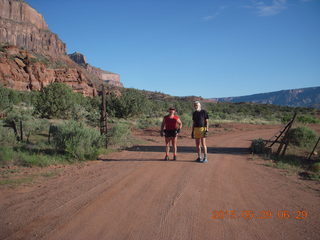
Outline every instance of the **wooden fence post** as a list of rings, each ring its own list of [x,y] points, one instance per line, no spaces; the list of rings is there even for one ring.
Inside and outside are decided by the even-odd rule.
[[[289,143],[288,134],[288,133],[290,130],[295,121],[297,114],[296,112],[295,112],[293,117],[285,132],[284,137],[283,137],[281,142],[277,151],[277,155],[279,156],[282,150],[283,146],[285,146],[283,151],[282,153],[282,157],[285,153]]]
[[[18,135],[16,124],[14,120],[12,120],[11,125],[14,131],[15,136],[16,136],[17,141],[20,141],[20,139]]]
[[[108,147],[107,134],[107,119],[106,102],[106,93],[104,85],[102,85],[102,102],[101,106],[100,123],[100,131],[101,135],[105,135],[106,139],[105,145],[106,149]]]
[[[308,160],[310,160],[312,156],[313,155],[315,150],[319,143],[320,139],[320,137],[319,137],[313,149],[308,158]]]

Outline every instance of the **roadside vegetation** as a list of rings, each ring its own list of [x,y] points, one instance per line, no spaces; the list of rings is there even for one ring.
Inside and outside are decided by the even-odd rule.
[[[303,179],[315,180],[320,181],[320,159],[319,155],[320,151],[320,144],[315,148],[319,135],[311,128],[307,126],[300,123],[296,127],[292,128],[288,131],[288,138],[289,144],[285,155],[277,154],[277,149],[280,144],[275,144],[271,149],[265,146],[269,145],[262,139],[254,139],[251,144],[251,150],[253,154],[260,154],[265,160],[270,161],[265,165],[277,168],[286,170],[288,174],[295,174],[299,175]]]
[[[151,92],[133,89],[123,89],[109,90],[107,96],[108,132],[107,136],[100,136],[100,116],[101,96],[90,98],[74,92],[67,85],[60,83],[52,83],[39,92],[22,92],[13,90],[0,86],[0,166],[46,166],[54,164],[65,164],[94,159],[101,153],[112,151],[130,146],[136,142],[130,133],[135,129],[144,129],[152,127],[160,127],[162,119],[170,106],[174,106],[186,127],[191,127],[192,123],[191,115],[193,101],[202,98],[196,97],[174,97],[157,92]],[[224,122],[238,122],[264,124],[285,123],[291,118],[294,112],[298,113],[298,120],[301,124],[314,123],[320,123],[317,110],[310,108],[294,108],[269,105],[238,103],[234,104],[228,103],[221,103],[203,102],[204,107],[209,113],[212,124]],[[106,140],[109,147],[105,149]],[[299,134],[299,131],[292,134]]]

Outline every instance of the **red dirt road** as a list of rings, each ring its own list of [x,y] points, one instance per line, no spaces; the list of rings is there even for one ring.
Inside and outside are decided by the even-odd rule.
[[[0,199],[0,239],[78,239],[105,239],[109,240],[132,239],[142,240],[146,239],[181,240],[193,239],[197,240],[222,239],[263,239],[267,240],[288,239],[320,239],[320,183],[298,179],[296,176],[284,176],[283,171],[265,166],[263,160],[253,160],[246,149],[252,139],[260,137],[269,138],[277,131],[277,127],[269,126],[265,127],[252,127],[212,134],[208,139],[209,155],[209,164],[194,163],[196,157],[194,143],[185,133],[178,141],[180,154],[178,161],[160,161],[163,157],[163,141],[156,132],[147,131],[147,136],[138,136],[147,142],[142,146],[104,156],[100,160],[77,166],[66,167],[63,173],[51,179],[30,186],[11,189],[2,187]],[[296,219],[297,211],[306,211],[309,215],[304,219]],[[279,211],[288,211],[290,218],[281,218],[277,215]],[[272,214],[268,219],[260,219],[264,210]],[[216,211],[224,211],[224,218],[213,219],[218,216]]]

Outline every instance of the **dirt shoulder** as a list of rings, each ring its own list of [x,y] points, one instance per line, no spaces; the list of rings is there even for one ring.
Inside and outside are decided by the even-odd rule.
[[[319,210],[320,188],[319,183],[300,179],[295,176],[286,176],[283,171],[265,166],[264,161],[252,158],[247,149],[252,139],[260,137],[271,138],[280,126],[234,125],[212,130],[208,142],[209,164],[194,163],[196,156],[193,140],[189,136],[189,132],[184,130],[179,140],[179,161],[161,161],[164,155],[163,141],[156,129],[136,132],[136,137],[144,140],[145,144],[122,151],[103,156],[99,160],[78,165],[60,167],[62,170],[50,178],[45,178],[34,183],[13,188],[1,187],[0,206],[0,239],[184,239],[316,239],[320,233],[320,214]]]

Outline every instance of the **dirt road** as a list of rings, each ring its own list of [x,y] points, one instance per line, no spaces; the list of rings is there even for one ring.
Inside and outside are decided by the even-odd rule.
[[[270,138],[278,128],[270,126],[266,127],[240,129],[213,134],[208,139],[209,153],[209,164],[194,163],[196,157],[193,140],[188,137],[186,131],[179,141],[179,161],[160,161],[163,157],[163,141],[156,132],[148,131],[146,136],[138,136],[146,141],[145,145],[104,156],[99,160],[82,165],[66,167],[62,174],[46,181],[29,186],[12,189],[2,188],[0,199],[0,239],[87,239],[126,240],[124,239],[151,240],[160,239],[167,240],[251,239],[290,239],[320,239],[320,187],[318,183],[299,179],[294,176],[286,176],[279,170],[265,166],[263,160],[253,160],[247,149],[252,139],[260,137]]]

